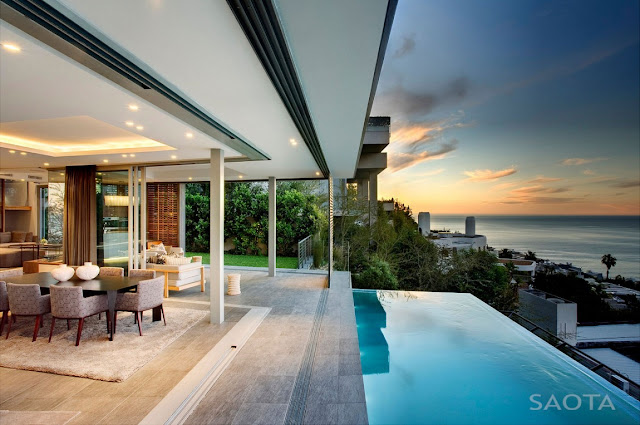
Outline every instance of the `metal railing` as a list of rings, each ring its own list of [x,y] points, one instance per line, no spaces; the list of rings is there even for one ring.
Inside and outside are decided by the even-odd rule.
[[[635,399],[640,400],[640,386],[625,375],[600,362],[579,349],[574,347],[527,319],[512,311],[502,311],[503,314],[529,331],[565,354],[571,358],[600,376],[615,386],[624,390]],[[628,389],[620,387],[619,381],[620,377],[628,382]]]
[[[313,249],[312,236],[308,236],[298,242],[298,269],[310,269],[313,262]]]

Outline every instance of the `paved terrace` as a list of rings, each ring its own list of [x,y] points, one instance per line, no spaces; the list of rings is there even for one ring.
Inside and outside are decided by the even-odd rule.
[[[240,272],[242,276],[242,295],[225,298],[226,321],[221,325],[210,325],[207,318],[197,324],[122,384],[35,372],[0,368],[0,410],[59,411],[80,411],[68,424],[136,424],[168,399],[167,395],[249,311],[251,307],[268,307],[270,311],[186,420],[187,424],[250,424],[257,423],[356,424],[367,423],[365,399],[354,312],[348,273],[334,273],[331,290],[326,289],[326,276],[313,274],[281,273],[275,278],[267,278],[266,272],[226,269],[225,272]],[[200,293],[194,288],[183,292],[171,292],[165,306],[204,309],[208,310],[208,293]]]

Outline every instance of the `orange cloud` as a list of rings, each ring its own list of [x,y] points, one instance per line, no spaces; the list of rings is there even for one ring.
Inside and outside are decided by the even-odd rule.
[[[554,182],[562,180],[561,178],[543,177],[545,176],[537,176],[536,178],[529,181],[528,182],[528,183],[533,184],[539,184],[543,183]]]
[[[465,180],[472,181],[481,181],[494,180],[508,176],[516,173],[517,171],[516,167],[512,167],[507,169],[501,170],[494,170],[486,169],[482,170],[466,171],[464,173],[468,178]]]
[[[583,165],[595,162],[606,160],[607,158],[602,157],[598,157],[596,158],[568,158],[562,161],[561,164],[567,166],[576,166]]]

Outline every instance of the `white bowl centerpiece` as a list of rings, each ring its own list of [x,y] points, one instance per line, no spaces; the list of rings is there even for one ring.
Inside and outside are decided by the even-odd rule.
[[[67,267],[67,264],[61,264],[59,267],[55,268],[50,272],[53,278],[61,282],[66,281],[72,278],[75,272],[72,267]]]
[[[85,262],[83,266],[78,267],[75,272],[78,277],[83,280],[91,280],[95,278],[99,274],[100,270],[99,266],[94,265],[90,262]]]

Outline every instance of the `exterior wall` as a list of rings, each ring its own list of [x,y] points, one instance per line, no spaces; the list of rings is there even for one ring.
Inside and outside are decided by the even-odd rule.
[[[566,302],[553,302],[558,299],[539,290],[544,296],[539,296],[527,290],[519,289],[519,314],[544,329],[562,339],[566,342],[574,346],[576,345],[577,323],[577,304]]]
[[[431,240],[438,246],[449,248],[482,250],[486,248],[487,244],[487,240],[485,236],[478,235],[478,236],[471,238],[466,237],[462,236],[450,237],[445,237]]]

